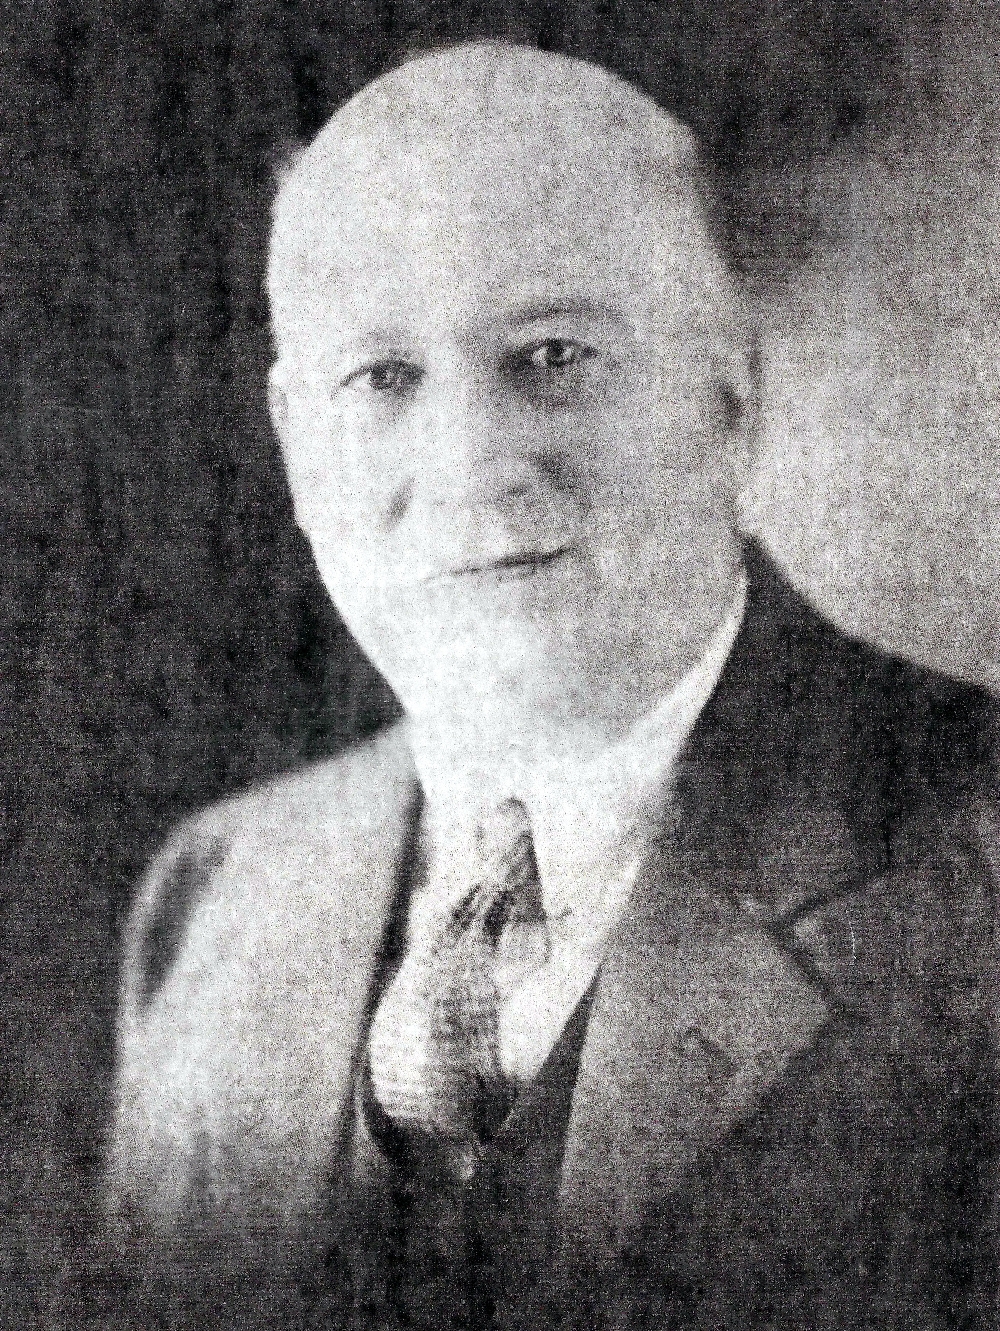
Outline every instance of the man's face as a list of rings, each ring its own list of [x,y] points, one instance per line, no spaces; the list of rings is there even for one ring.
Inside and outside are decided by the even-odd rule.
[[[519,126],[399,143],[384,134],[354,150],[330,198],[329,244],[315,259],[297,330],[298,353],[274,372],[275,411],[299,519],[311,540],[320,572],[352,631],[412,713],[447,708],[516,728],[543,719],[619,731],[650,705],[694,659],[720,612],[716,592],[735,562],[731,511],[744,460],[743,369],[713,317],[709,292],[718,270],[692,196],[667,207],[602,147],[557,145]]]

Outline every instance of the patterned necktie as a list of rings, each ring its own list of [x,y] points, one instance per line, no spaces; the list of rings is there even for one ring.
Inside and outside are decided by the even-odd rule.
[[[404,1136],[438,1147],[447,1170],[460,1180],[472,1177],[483,1145],[504,1122],[516,1094],[501,1066],[497,1014],[505,998],[549,957],[549,939],[527,812],[518,800],[509,799],[477,830],[476,847],[478,858],[473,887],[431,935],[411,948],[382,998],[371,1027],[368,1065],[375,1099]]]

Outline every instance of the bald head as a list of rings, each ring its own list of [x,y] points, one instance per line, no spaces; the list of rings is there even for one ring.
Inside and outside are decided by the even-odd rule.
[[[269,291],[279,356],[303,354],[316,316],[327,317],[327,291],[351,282],[359,238],[371,245],[420,247],[430,228],[458,262],[477,259],[472,250],[488,229],[501,246],[503,232],[547,231],[540,244],[579,252],[580,231],[586,231],[593,259],[601,260],[594,238],[604,235],[606,248],[635,255],[637,301],[683,282],[690,289],[685,311],[694,319],[704,314],[717,327],[738,321],[733,285],[711,237],[705,206],[707,191],[698,149],[689,131],[633,87],[593,64],[526,48],[483,41],[424,55],[372,82],[339,111],[283,177],[274,208],[269,270]]]

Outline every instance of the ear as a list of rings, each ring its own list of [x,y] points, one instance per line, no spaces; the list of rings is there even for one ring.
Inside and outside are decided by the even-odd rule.
[[[715,357],[715,376],[719,398],[720,427],[729,444],[734,489],[737,493],[746,486],[757,459],[760,424],[760,380],[756,350],[749,352],[730,346]]]
[[[288,426],[289,412],[287,378],[287,369],[281,361],[277,361],[271,366],[268,376],[268,405],[272,425],[280,442],[285,443]]]

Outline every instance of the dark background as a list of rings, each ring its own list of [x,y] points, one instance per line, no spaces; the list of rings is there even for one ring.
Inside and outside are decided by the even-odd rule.
[[[936,33],[947,12],[935,4],[692,0],[527,4],[219,0],[216,4],[42,0],[3,7],[0,106],[2,132],[0,493],[0,845],[3,857],[0,1010],[4,1081],[0,1162],[0,1324],[54,1326],[90,1215],[90,1184],[101,1147],[111,1059],[110,1023],[122,921],[137,873],[168,826],[190,808],[342,743],[391,711],[391,699],[362,663],[328,603],[295,526],[265,412],[264,375],[269,353],[262,275],[273,168],[344,100],[411,42],[473,34],[506,35],[607,62],[689,119],[708,141],[721,170],[780,173],[905,112],[915,84],[934,102]],[[753,255],[769,254],[768,200],[741,228]],[[780,263],[794,263],[809,231],[781,226]]]

